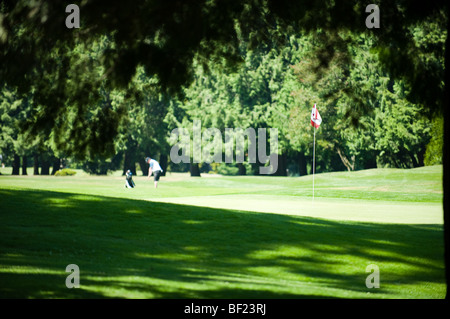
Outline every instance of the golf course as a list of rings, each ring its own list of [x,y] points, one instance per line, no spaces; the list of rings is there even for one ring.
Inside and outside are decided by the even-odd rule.
[[[313,176],[287,177],[255,176],[226,176],[203,173],[201,177],[190,177],[188,173],[168,173],[161,178],[158,188],[154,188],[153,180],[139,174],[133,177],[136,188],[124,188],[125,178],[120,170],[103,176],[90,175],[78,169],[74,176],[34,176],[31,170],[28,175],[13,176],[9,167],[0,170],[0,298],[154,298],[161,299],[184,298],[261,298],[266,299],[321,298],[442,299],[446,293],[444,265],[442,164],[411,169],[394,169],[384,168],[316,174],[313,198]],[[79,288],[68,288],[66,267],[73,264],[79,266]],[[367,280],[373,266],[378,268],[379,287],[367,287]]]

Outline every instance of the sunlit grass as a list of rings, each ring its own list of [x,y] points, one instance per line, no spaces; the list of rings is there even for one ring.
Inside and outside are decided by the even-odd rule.
[[[192,178],[176,174],[163,178],[158,189],[143,177],[136,177],[136,189],[123,189],[123,176],[73,176],[69,177],[17,176],[0,175],[0,297],[19,298],[312,298],[443,298],[445,294],[442,221],[436,209],[442,201],[441,166],[414,170],[374,170],[350,173],[317,174],[318,196],[314,208],[327,218],[306,216],[300,214],[253,212],[238,209],[214,208],[154,202],[153,198],[188,198],[215,196],[229,199],[229,207],[234,199],[256,196],[266,197],[272,187],[270,201],[281,207],[275,199],[292,198],[294,205],[310,203],[309,195],[296,196],[298,189],[309,190],[311,177],[295,178],[253,177],[212,177]],[[381,289],[369,289],[365,286],[366,268],[371,263],[380,267]],[[67,289],[65,266],[74,263],[80,267],[80,289]],[[383,211],[383,207],[410,208],[415,205],[418,209],[403,216]],[[394,202],[387,194],[396,188],[399,193],[411,195],[408,202],[399,194]],[[358,209],[364,209],[378,216],[366,220]],[[363,193],[370,188],[376,195],[364,200]],[[334,188],[346,195],[341,199],[335,197]],[[427,185],[421,193],[418,189],[420,184]],[[353,188],[357,186],[361,188],[356,195]],[[347,216],[353,214],[355,218],[349,220]]]
[[[11,169],[3,168],[1,178],[0,187],[51,190],[74,193],[114,197],[138,199],[236,194],[285,195],[300,198],[312,198],[312,175],[291,178],[262,176],[220,176],[208,174],[204,174],[199,178],[190,178],[187,173],[169,173],[161,179],[158,190],[153,189],[153,181],[141,175],[135,176],[136,188],[132,190],[124,189],[124,178],[118,170],[107,176],[90,176],[78,169],[77,175],[60,177],[50,176],[33,176],[31,169],[28,176],[10,176]],[[375,169],[352,172],[344,172],[315,174],[315,198],[357,199],[414,202],[427,202],[442,203],[443,193],[442,174],[442,165],[405,170],[401,169]]]

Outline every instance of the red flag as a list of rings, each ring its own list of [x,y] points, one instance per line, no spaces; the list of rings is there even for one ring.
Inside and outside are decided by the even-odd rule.
[[[311,125],[316,128],[320,128],[319,127],[322,121],[322,119],[316,107],[316,104],[314,104],[314,106],[312,110],[311,117]]]

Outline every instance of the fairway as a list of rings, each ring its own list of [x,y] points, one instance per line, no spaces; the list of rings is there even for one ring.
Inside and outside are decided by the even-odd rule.
[[[378,202],[359,200],[329,199],[325,198],[317,199],[314,202],[310,199],[299,199],[293,196],[271,195],[232,195],[203,196],[164,198],[157,200],[163,202],[205,207],[226,208],[236,210],[284,214],[338,220],[406,224],[443,224],[443,211],[442,204],[436,203],[430,203]]]
[[[106,176],[89,176],[80,171],[74,176],[11,176],[6,168],[1,171],[0,182],[0,298],[329,298],[445,298],[442,190],[442,165],[413,169],[377,169],[353,172],[324,173],[315,175],[315,198],[312,200],[312,176],[296,177],[227,176],[205,174],[196,179],[180,173],[167,173],[156,190],[152,181],[140,176],[135,177],[136,189],[124,189],[125,178],[119,172]],[[65,286],[66,268],[71,263],[80,267],[80,289],[70,289]],[[380,271],[380,288],[366,288],[367,269],[368,265],[377,265]]]

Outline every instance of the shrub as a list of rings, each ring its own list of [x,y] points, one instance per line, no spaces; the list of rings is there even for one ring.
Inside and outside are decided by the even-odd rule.
[[[236,166],[232,164],[220,163],[217,167],[217,173],[223,175],[237,175],[239,170]]]
[[[55,176],[71,176],[76,174],[76,171],[70,169],[64,168],[66,169],[58,170],[55,174]]]
[[[429,143],[426,147],[426,150],[424,158],[424,164],[427,166],[442,164],[443,162],[443,147],[444,141],[443,137],[444,135],[443,131],[444,127],[444,121],[443,116],[435,119],[432,123],[431,141]]]

